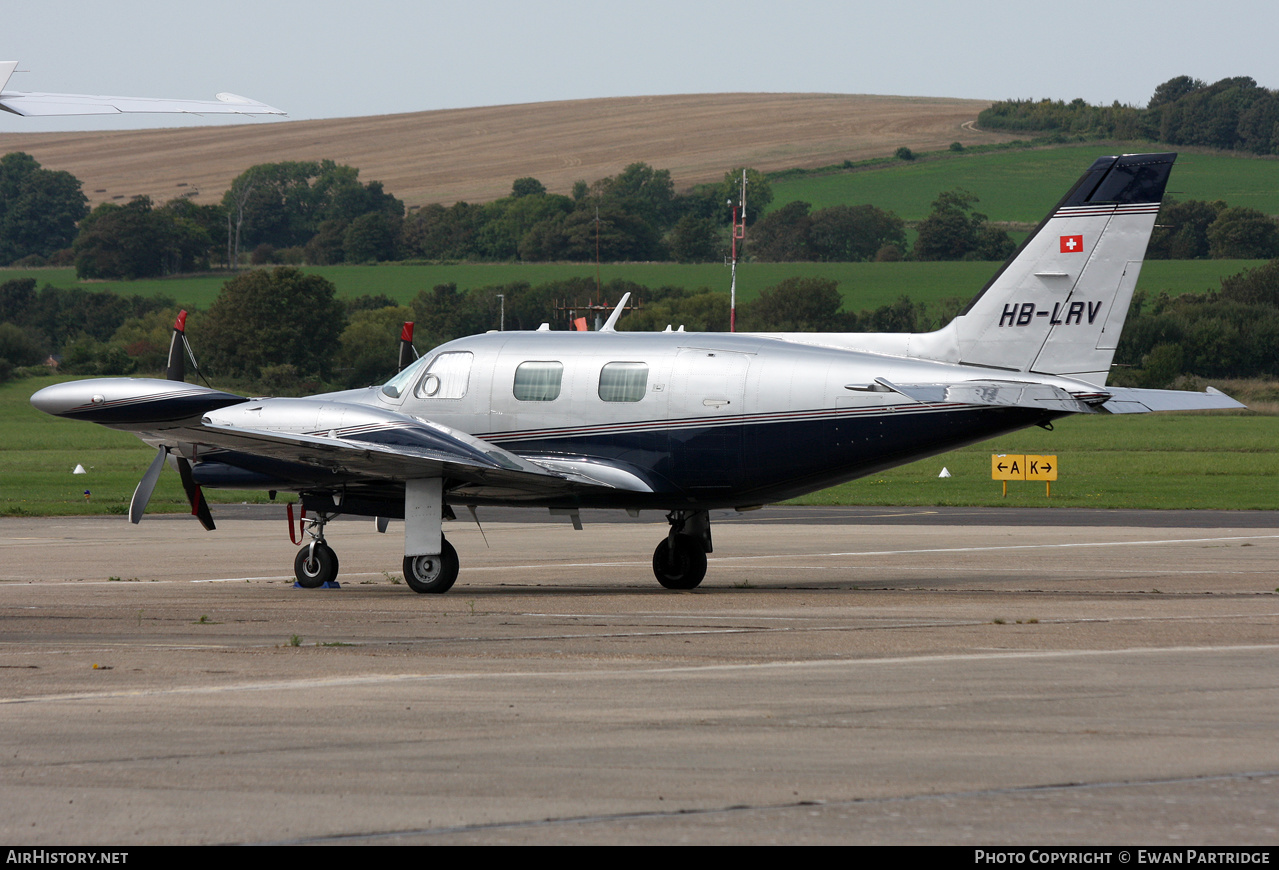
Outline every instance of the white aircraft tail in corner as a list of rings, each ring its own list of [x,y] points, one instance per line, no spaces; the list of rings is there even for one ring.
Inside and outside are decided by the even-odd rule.
[[[823,337],[840,346],[1008,372],[1066,376],[1098,386],[1104,385],[1176,154],[1164,153],[1099,157],[958,317],[939,331],[919,334],[847,334]],[[806,340],[797,335],[786,335],[792,340]]]
[[[17,65],[17,61],[0,61],[0,110],[22,116],[96,115],[130,113],[236,114],[243,115],[285,115],[283,111],[258,101],[228,93],[219,93],[216,100],[182,100],[94,95],[26,92],[6,90],[8,83]]]
[[[1012,371],[1066,376],[1101,386],[1105,383],[1176,154],[1163,153],[1099,158],[960,315],[932,336],[951,362]]]
[[[1115,413],[1244,407],[1214,389],[1201,393],[1105,387],[1110,368],[1176,153],[1099,157],[958,317],[932,333],[801,333],[767,334],[793,342],[945,363],[962,367],[972,381],[1034,382],[1040,378],[1066,378],[1092,388],[1090,403],[1105,395],[1103,409]]]

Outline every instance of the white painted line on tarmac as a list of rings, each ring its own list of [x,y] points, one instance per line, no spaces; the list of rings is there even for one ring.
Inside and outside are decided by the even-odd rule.
[[[936,654],[855,659],[851,658],[727,664],[639,667],[620,669],[557,671],[462,672],[433,674],[378,674],[247,682],[238,684],[106,691],[23,697],[0,697],[0,705],[71,702],[170,696],[210,695],[250,692],[301,690],[432,682],[465,681],[471,683],[496,679],[541,680],[644,678],[769,670],[848,669],[894,665],[1084,658],[1263,652],[1279,652],[1279,644],[1247,644],[1243,645],[1149,647],[1107,650],[1081,650],[1075,649]]]
[[[754,560],[793,557],[797,554],[807,558],[824,557],[840,557],[929,554],[1006,551],[1012,550],[1054,549],[1101,547],[1139,546],[1279,539],[1279,534],[1259,535],[1126,541],[1101,541],[1046,544],[1027,544],[973,547],[938,548],[794,554],[769,554],[750,556],[728,556],[716,557],[714,561]]]

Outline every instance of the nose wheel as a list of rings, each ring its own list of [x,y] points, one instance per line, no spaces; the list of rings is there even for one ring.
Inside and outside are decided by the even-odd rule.
[[[296,555],[294,564],[295,574],[298,585],[304,588],[317,588],[335,580],[338,574],[339,562],[335,551],[323,541],[317,541],[301,548]]]
[[[324,536],[324,527],[333,516],[322,512],[315,517],[307,518],[304,510],[299,532],[295,538],[293,527],[292,504],[288,512],[290,536],[295,543],[299,543],[303,532],[311,537],[311,543],[302,546],[295,556],[294,564],[295,576],[298,586],[305,588],[318,588],[335,581],[339,570],[339,561],[336,553],[326,542]]]
[[[685,535],[676,535],[659,543],[653,555],[653,569],[658,582],[665,588],[675,590],[689,590],[697,587],[704,578],[707,568],[707,557],[699,542]]]

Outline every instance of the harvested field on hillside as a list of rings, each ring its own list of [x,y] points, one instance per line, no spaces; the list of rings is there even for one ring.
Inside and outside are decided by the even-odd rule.
[[[363,180],[377,180],[409,205],[488,201],[508,194],[514,178],[534,175],[554,193],[568,193],[574,182],[612,175],[636,160],[670,170],[678,188],[717,179],[736,164],[767,170],[817,166],[890,154],[901,145],[917,151],[943,148],[955,140],[970,145],[1010,140],[1014,135],[974,131],[971,124],[989,101],[908,97],[828,94],[719,94],[618,98],[474,108],[343,119],[247,123],[242,125],[114,132],[0,134],[0,152],[26,151],[47,168],[70,171],[82,180],[91,204],[148,194],[157,204],[185,194],[202,203],[218,201],[234,176],[256,163],[327,158],[360,168]]]

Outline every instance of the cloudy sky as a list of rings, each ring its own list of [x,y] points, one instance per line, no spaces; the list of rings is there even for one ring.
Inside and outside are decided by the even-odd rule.
[[[745,91],[862,93],[977,98],[1044,97],[1144,105],[1157,83],[1184,73],[1208,81],[1248,74],[1265,87],[1279,88],[1279,5],[1270,0],[1220,0],[1214,3],[1072,0],[1050,3],[994,2],[860,2],[677,0],[548,0],[527,3],[493,0],[341,0],[224,0],[204,7],[166,1],[13,0],[5,11],[0,59],[21,61],[9,90],[206,99],[223,90],[256,98],[304,119],[611,96]],[[178,125],[172,116],[93,119],[23,119],[0,112],[0,132]]]

